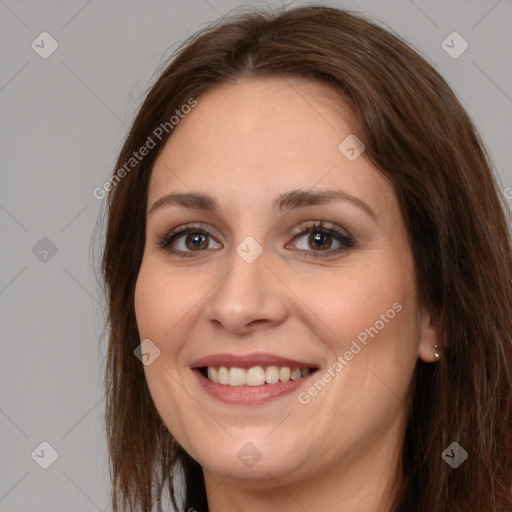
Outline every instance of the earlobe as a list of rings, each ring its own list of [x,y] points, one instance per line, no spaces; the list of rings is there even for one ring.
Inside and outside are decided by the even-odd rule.
[[[438,327],[434,315],[427,310],[423,308],[421,312],[418,355],[420,359],[427,363],[440,361],[442,353]]]

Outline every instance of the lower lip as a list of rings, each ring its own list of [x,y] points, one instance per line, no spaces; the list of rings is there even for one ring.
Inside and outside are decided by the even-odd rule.
[[[246,385],[240,386],[232,386],[215,383],[207,378],[198,369],[193,369],[193,371],[205,391],[214,398],[228,404],[247,405],[251,405],[264,404],[289,394],[296,390],[308,380],[315,372],[311,373],[307,376],[294,381],[283,382],[279,382],[275,384],[265,384],[258,386],[250,386]]]

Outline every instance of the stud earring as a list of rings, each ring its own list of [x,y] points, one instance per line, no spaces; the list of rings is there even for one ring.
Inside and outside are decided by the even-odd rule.
[[[440,354],[438,350],[439,348],[437,344],[434,345],[435,350],[434,352],[434,356],[436,360],[436,361],[440,359]]]

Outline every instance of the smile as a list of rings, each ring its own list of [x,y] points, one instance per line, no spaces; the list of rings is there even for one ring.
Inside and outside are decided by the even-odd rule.
[[[241,386],[245,385],[252,386],[261,386],[267,384],[274,384],[281,382],[295,381],[310,374],[310,368],[291,368],[288,366],[277,366],[273,365],[268,367],[256,366],[248,369],[233,367],[229,368],[224,366],[216,367],[211,366],[201,369],[202,373],[211,381],[222,385],[237,386]]]
[[[293,392],[305,382],[319,368],[315,365],[268,354],[255,354],[244,356],[237,356],[226,354],[218,354],[201,359],[190,365],[204,390],[212,397],[225,403],[234,404],[261,404]]]

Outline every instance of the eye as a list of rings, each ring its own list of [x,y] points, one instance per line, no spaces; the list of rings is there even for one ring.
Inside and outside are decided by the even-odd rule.
[[[355,245],[352,238],[332,223],[327,226],[323,221],[303,222],[292,240],[300,242],[288,243],[285,247],[298,250],[309,257],[326,257],[335,255]],[[207,250],[218,249],[223,246],[219,243],[213,243],[213,238],[208,231],[208,226],[201,224],[197,226],[184,225],[158,237],[156,244],[158,248],[164,249],[168,252],[183,257],[190,257]]]
[[[203,228],[203,224],[197,227],[186,225],[170,232],[159,238],[156,245],[161,249],[165,249],[169,252],[183,257],[192,256],[194,252],[203,252],[207,249],[212,249],[211,242],[213,239],[209,233]],[[223,246],[217,243],[213,248],[217,249]]]
[[[334,225],[326,226],[323,221],[316,221],[314,222],[307,222],[300,225],[299,232],[294,238],[294,240],[303,240],[299,245],[298,250],[312,257],[323,257],[335,255],[355,245],[352,238]],[[285,247],[290,248],[290,243]],[[312,246],[313,250],[307,248]],[[333,245],[338,247],[333,248]]]

